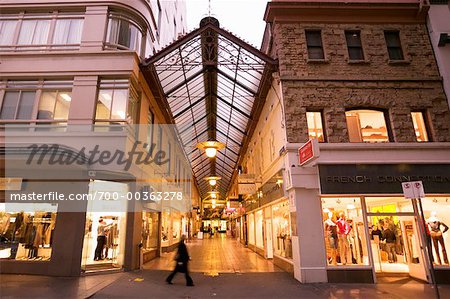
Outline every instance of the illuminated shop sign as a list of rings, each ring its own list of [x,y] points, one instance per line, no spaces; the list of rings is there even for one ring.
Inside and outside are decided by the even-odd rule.
[[[322,194],[379,194],[402,193],[401,183],[411,181],[421,181],[423,182],[426,193],[436,193],[434,194],[450,193],[450,164],[441,164],[437,165],[431,164],[419,164],[415,165],[407,164],[381,164],[377,165],[367,164],[354,164],[350,165],[319,165],[319,169]]]

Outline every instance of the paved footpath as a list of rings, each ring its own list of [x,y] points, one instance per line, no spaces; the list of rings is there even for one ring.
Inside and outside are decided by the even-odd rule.
[[[164,299],[219,298],[274,298],[278,299],[287,298],[382,298],[435,299],[434,289],[429,285],[407,280],[392,284],[301,284],[293,278],[290,274],[282,272],[262,273],[228,273],[212,276],[197,272],[191,273],[195,283],[195,287],[186,287],[183,275],[179,274],[175,277],[173,285],[167,285],[164,281],[169,272],[164,270],[145,270],[107,275],[97,275],[78,278],[59,278],[39,276],[19,275],[0,275],[0,298],[160,298]],[[441,298],[450,298],[450,286],[440,286]]]

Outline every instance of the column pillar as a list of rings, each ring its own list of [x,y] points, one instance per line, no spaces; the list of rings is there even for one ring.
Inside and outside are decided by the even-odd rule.
[[[292,237],[294,272],[294,277],[302,283],[312,283],[327,282],[326,257],[322,215],[319,186],[319,179],[317,167],[300,167],[294,163],[288,163],[289,171],[291,179],[288,191],[290,206],[292,226]],[[289,153],[291,162],[297,159],[294,153]]]

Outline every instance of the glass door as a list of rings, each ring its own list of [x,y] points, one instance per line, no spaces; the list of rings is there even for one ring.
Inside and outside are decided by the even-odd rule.
[[[378,273],[389,274],[409,274],[409,276],[422,280],[427,281],[427,276],[424,255],[422,248],[422,242],[416,216],[412,213],[407,215],[401,213],[395,214],[396,213],[379,214],[369,213],[368,220],[371,238],[371,246],[375,270]]]

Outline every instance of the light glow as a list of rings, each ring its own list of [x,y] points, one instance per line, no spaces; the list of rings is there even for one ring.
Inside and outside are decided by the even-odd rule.
[[[205,154],[210,158],[211,158],[215,157],[217,153],[217,149],[215,148],[206,148],[205,150]]]

